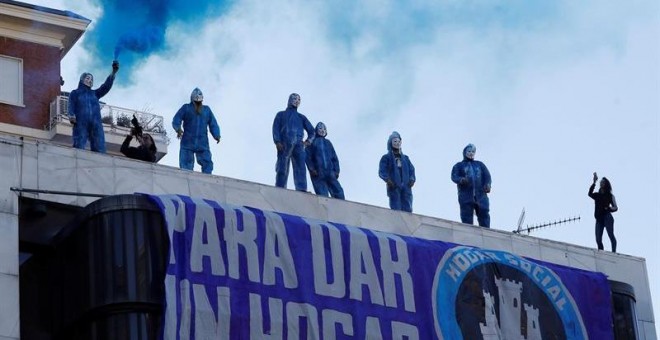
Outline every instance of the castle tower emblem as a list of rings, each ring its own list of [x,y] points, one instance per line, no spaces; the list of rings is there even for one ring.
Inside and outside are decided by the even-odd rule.
[[[498,291],[499,299],[499,310],[500,314],[499,323],[496,315],[493,296],[489,293],[483,290],[483,294],[485,301],[485,324],[480,322],[480,328],[484,340],[541,340],[540,326],[538,321],[539,315],[539,309],[530,304],[522,304],[521,298],[522,288],[522,283],[515,281],[494,277]],[[521,318],[523,308],[527,320],[526,327],[526,336],[522,335]]]

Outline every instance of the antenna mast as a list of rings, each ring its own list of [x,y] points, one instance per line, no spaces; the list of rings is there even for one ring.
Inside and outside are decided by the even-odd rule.
[[[517,225],[517,230],[513,232],[516,233],[520,233],[520,232],[522,229],[522,225],[524,221],[525,217],[525,210],[524,206],[522,210]]]

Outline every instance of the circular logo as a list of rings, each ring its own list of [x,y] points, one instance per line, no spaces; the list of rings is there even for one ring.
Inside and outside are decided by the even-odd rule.
[[[438,265],[435,276],[433,290],[433,305],[436,333],[440,339],[588,339],[587,333],[580,314],[572,296],[555,273],[549,268],[515,255],[503,251],[487,250],[464,246],[460,246],[451,249],[446,252]]]

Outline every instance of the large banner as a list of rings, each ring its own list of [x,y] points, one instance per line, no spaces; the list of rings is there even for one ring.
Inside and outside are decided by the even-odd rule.
[[[532,339],[613,339],[610,294],[606,277],[600,274],[520,257],[510,253],[402,236],[246,207],[235,206],[184,196],[150,196],[160,206],[168,227],[171,243],[166,279],[166,304],[163,339]]]

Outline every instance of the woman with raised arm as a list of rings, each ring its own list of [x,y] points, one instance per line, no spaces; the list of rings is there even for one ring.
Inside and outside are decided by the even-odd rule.
[[[614,235],[614,220],[611,213],[618,210],[615,197],[612,193],[612,187],[608,179],[604,177],[601,179],[600,184],[599,191],[594,193],[595,186],[598,179],[597,173],[593,172],[593,182],[589,189],[588,196],[595,200],[595,209],[594,216],[596,220],[595,229],[596,240],[599,251],[604,249],[602,241],[603,229],[606,230],[611,242],[612,252],[616,252],[617,241]]]

